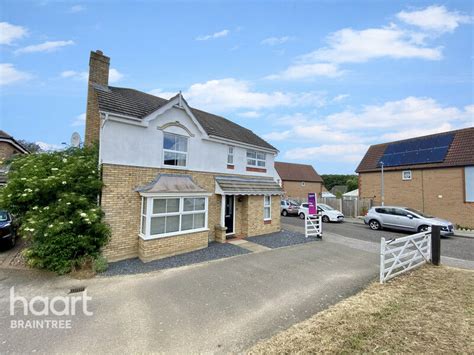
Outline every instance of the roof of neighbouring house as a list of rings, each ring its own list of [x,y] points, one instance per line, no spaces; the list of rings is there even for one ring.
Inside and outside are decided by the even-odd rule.
[[[334,194],[338,192],[340,192],[342,194],[346,193],[348,189],[349,188],[345,185],[336,185],[331,188],[330,192]]]
[[[446,152],[436,161],[424,163],[408,164],[402,164],[395,166],[388,166],[384,165],[384,170],[394,170],[411,169],[432,168],[449,167],[474,165],[474,127],[462,129],[419,137],[403,140],[380,144],[370,146],[368,150],[356,170],[357,173],[366,172],[371,172],[380,171],[380,162],[386,151],[392,145],[405,145],[408,150],[415,146],[420,146],[423,142],[447,139]],[[430,149],[425,149],[426,154],[430,154]]]
[[[357,189],[350,191],[343,194],[343,196],[348,197],[358,197],[359,195],[359,190]]]
[[[99,85],[93,84],[98,97],[99,105],[99,109],[106,112],[115,113],[141,119],[152,113],[169,102],[174,98],[168,100],[143,92],[133,89]],[[192,113],[205,131],[209,135],[274,150],[278,150],[250,130],[243,127],[223,117],[193,108],[191,108]]]
[[[15,146],[21,150],[26,154],[29,153],[28,149],[23,146],[22,144],[17,141],[10,135],[4,131],[2,130],[0,130],[0,139],[10,141],[11,144]]]
[[[275,168],[278,174],[283,181],[298,181],[303,182],[323,182],[323,179],[321,177],[311,165],[290,163],[282,162],[275,162]]]

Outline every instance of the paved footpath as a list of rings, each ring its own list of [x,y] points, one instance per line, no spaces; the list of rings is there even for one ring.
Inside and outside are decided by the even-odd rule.
[[[119,276],[80,281],[14,270],[0,270],[0,352],[82,352],[95,353],[166,352],[182,353],[195,352],[240,352],[259,341],[302,320],[355,293],[377,278],[378,272],[378,257],[375,253],[324,240],[289,247],[257,252],[202,264],[139,275]],[[93,316],[88,317],[80,313],[73,317],[62,317],[72,320],[72,329],[39,329],[17,330],[10,328],[11,320],[26,319],[56,319],[52,317],[24,317],[21,313],[21,303],[16,305],[15,316],[9,316],[9,297],[10,287],[14,286],[17,294],[25,297],[66,295],[70,287],[84,285],[90,298],[89,309],[93,311]],[[248,248],[257,248],[249,243]]]

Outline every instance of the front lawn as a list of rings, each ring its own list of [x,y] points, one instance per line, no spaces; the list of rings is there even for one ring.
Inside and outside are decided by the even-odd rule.
[[[298,352],[311,353],[315,352],[340,353],[367,352],[409,353],[474,353],[473,331],[474,317],[474,271],[428,265],[395,279],[384,285],[374,283],[365,290],[302,322],[258,344],[248,351],[252,353],[293,353]]]

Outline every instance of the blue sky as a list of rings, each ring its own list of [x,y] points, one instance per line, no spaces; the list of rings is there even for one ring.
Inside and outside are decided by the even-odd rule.
[[[460,128],[474,125],[473,62],[473,7],[471,1],[315,1],[293,2],[272,1],[258,2],[243,1],[127,2],[98,1],[90,2],[4,1],[0,2],[0,128],[20,139],[44,143],[46,147],[56,147],[68,141],[72,132],[77,131],[83,135],[83,121],[86,103],[88,59],[90,50],[100,49],[111,58],[111,85],[129,87],[167,97],[181,90],[191,105],[229,118],[261,135],[280,150],[279,161],[312,163],[319,173],[352,173],[369,145],[409,137]]]

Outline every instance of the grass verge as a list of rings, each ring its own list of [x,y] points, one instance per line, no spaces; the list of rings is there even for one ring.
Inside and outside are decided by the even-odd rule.
[[[296,325],[254,346],[248,353],[294,353],[301,352],[308,353],[319,352],[342,353],[366,352],[413,353],[474,353],[473,325],[474,315],[474,271],[428,265],[396,278],[384,285],[373,283],[367,289]]]

